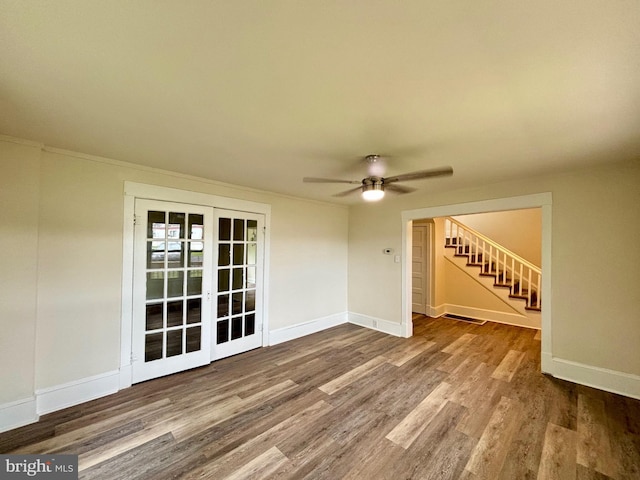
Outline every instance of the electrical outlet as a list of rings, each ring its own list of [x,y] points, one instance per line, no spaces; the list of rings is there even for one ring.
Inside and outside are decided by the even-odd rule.
[[[377,320],[372,320],[372,326],[375,328],[377,328],[378,324],[377,326]]]

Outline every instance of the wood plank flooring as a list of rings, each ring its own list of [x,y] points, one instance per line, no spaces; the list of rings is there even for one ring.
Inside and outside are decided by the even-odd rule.
[[[0,453],[78,453],[80,478],[87,479],[393,479],[567,479],[640,479],[640,401],[557,380],[540,374],[540,338],[536,331],[491,323],[480,326],[458,321],[415,316],[413,339],[401,339],[352,325],[344,325],[277,346],[255,350],[187,372],[139,384],[111,396],[41,417],[38,423],[0,434]]]

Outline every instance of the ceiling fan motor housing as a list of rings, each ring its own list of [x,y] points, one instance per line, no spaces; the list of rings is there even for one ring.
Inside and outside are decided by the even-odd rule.
[[[384,185],[384,179],[381,177],[375,177],[367,177],[362,180],[362,185],[363,191],[376,190],[384,190],[383,183]]]
[[[368,177],[362,180],[362,195],[365,200],[370,201],[378,201],[384,197],[384,179],[380,177]]]

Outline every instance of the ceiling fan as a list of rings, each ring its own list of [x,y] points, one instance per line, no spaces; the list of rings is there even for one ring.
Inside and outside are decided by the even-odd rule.
[[[313,177],[304,177],[302,182],[309,183],[336,183],[357,184],[360,186],[332,195],[335,197],[343,197],[361,190],[363,199],[367,201],[376,201],[383,198],[386,190],[400,194],[409,193],[416,189],[398,185],[395,183],[433,177],[448,176],[453,174],[453,168],[448,166],[435,169],[417,171],[388,177],[384,177],[386,167],[384,159],[381,155],[371,154],[364,157],[363,160],[367,167],[368,176],[360,180],[351,180],[333,179]]]

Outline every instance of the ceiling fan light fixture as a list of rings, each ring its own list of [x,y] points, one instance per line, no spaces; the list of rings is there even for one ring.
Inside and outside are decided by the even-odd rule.
[[[383,185],[382,181],[363,181],[362,192],[362,198],[366,201],[378,201],[382,199],[385,194]]]

